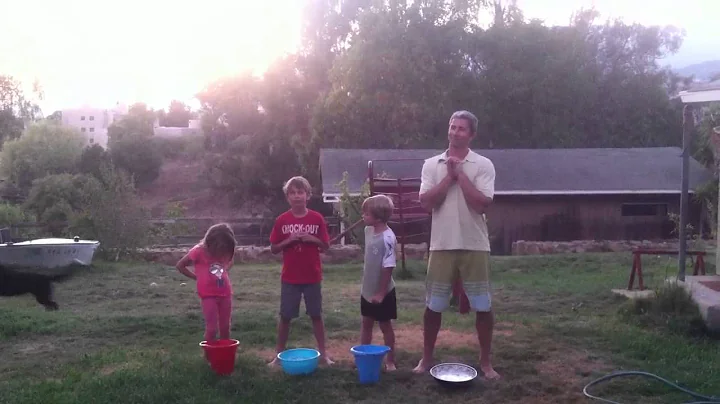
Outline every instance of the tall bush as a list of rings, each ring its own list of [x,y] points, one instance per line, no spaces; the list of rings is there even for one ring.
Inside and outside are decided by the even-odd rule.
[[[0,171],[10,181],[26,191],[32,186],[33,181],[48,175],[67,173],[75,173],[86,141],[82,134],[74,129],[51,123],[43,122],[30,125],[19,138],[5,143],[0,154]]]
[[[101,168],[101,184],[92,192],[86,194],[83,203],[83,213],[76,217],[72,226],[73,231],[90,235],[101,242],[99,254],[106,258],[117,260],[124,255],[133,253],[139,248],[146,247],[150,242],[149,212],[142,206],[136,193],[134,185],[131,179],[127,174],[111,165],[107,164]]]
[[[362,211],[361,209],[364,199],[370,195],[369,183],[366,181],[362,188],[359,195],[352,195],[349,193],[348,180],[348,173],[344,171],[342,180],[337,184],[341,191],[339,211],[339,215],[347,228],[362,218]],[[363,227],[359,227],[350,232],[349,237],[356,243],[362,246],[364,245],[364,232]]]

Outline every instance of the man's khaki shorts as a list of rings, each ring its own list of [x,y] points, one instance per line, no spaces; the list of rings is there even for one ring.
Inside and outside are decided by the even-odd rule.
[[[431,251],[429,257],[426,280],[426,305],[431,311],[442,312],[448,308],[454,283],[458,278],[462,280],[462,284],[469,301],[471,309],[475,311],[486,312],[491,311],[491,296],[489,278],[489,261],[490,253],[486,251],[456,250],[444,250],[440,251]]]

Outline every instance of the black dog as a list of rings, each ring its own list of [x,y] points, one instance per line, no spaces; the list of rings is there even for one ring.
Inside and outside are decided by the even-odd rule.
[[[42,304],[47,310],[59,310],[59,305],[53,299],[53,282],[66,277],[52,277],[39,274],[21,273],[4,267],[0,267],[0,296],[15,296],[27,294],[34,295],[38,303]]]

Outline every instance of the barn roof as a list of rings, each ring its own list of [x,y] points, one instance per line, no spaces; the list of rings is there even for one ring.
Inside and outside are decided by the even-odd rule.
[[[487,157],[494,163],[496,171],[496,194],[503,195],[639,194],[669,194],[681,193],[681,149],[677,147],[658,147],[654,148],[529,149],[492,149],[474,150],[480,154]],[[359,193],[368,175],[368,161],[374,160],[374,173],[383,173],[391,178],[419,178],[424,159],[442,152],[444,150],[418,149],[326,149],[320,149],[320,164],[324,199],[329,202],[334,200],[342,193],[338,184],[342,179],[344,171],[348,173],[348,188],[351,194]],[[691,191],[712,178],[712,173],[697,161],[690,158],[689,187]],[[398,159],[412,159],[404,161],[382,161]]]

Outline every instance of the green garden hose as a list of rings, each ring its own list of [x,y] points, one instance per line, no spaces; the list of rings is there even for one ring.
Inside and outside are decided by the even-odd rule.
[[[605,399],[594,396],[588,393],[588,389],[592,386],[614,378],[630,376],[642,376],[652,378],[660,381],[695,398],[704,401],[687,402],[683,404],[720,404],[720,397],[705,396],[679,386],[659,376],[647,372],[639,371],[626,371],[622,372],[617,372],[606,375],[591,382],[584,387],[583,392],[585,396],[591,399],[613,404],[623,404],[618,402]]]

